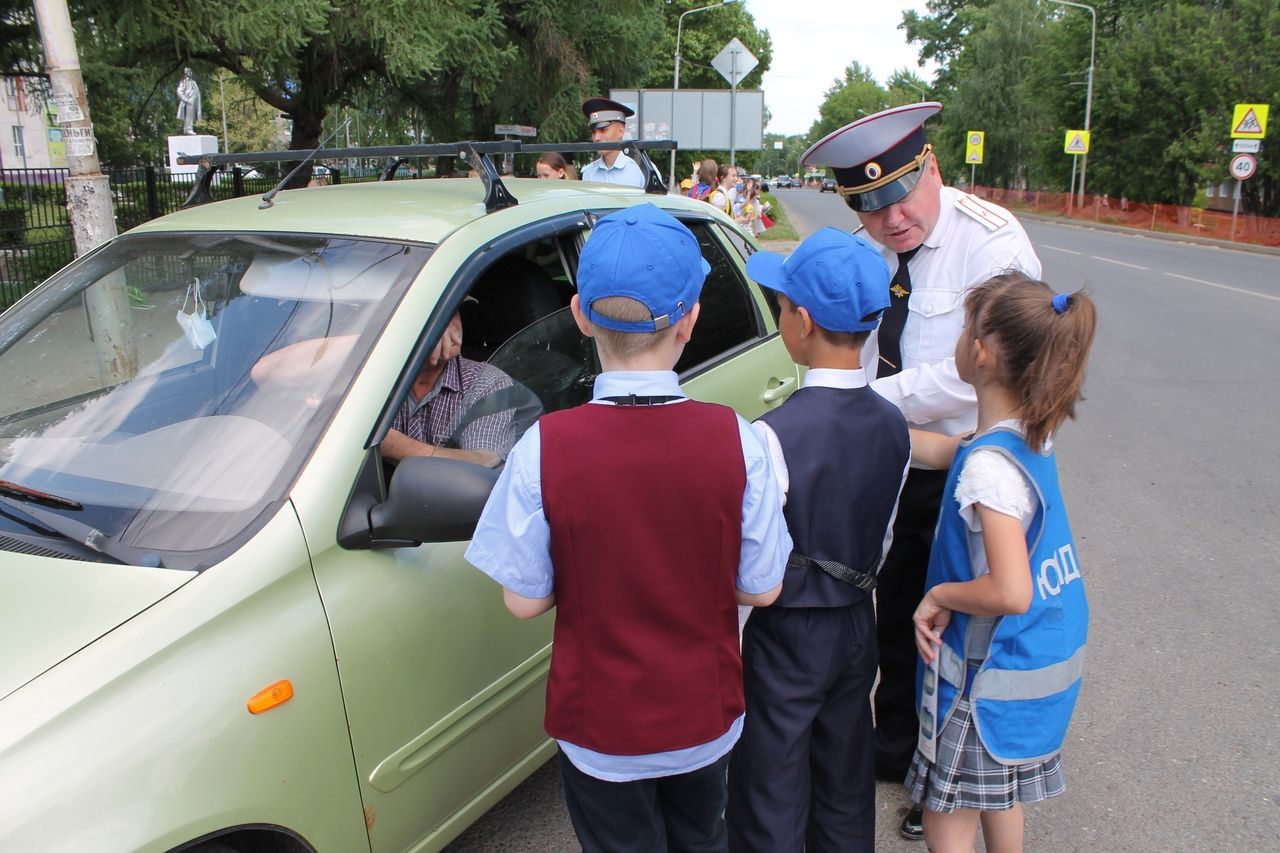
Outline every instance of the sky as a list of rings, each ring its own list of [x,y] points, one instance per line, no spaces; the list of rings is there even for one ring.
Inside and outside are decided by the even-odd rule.
[[[904,32],[897,28],[906,9],[925,12],[925,0],[744,0],[758,27],[770,31],[773,48],[771,70],[764,75],[765,105],[771,116],[766,132],[790,135],[808,132],[826,92],[852,60],[868,68],[882,85],[896,69],[906,67],[928,82],[937,68],[931,63],[922,68],[917,67],[918,49],[907,43]]]

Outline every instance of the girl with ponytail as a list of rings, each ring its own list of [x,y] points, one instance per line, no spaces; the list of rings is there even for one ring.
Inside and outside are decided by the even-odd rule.
[[[1095,305],[1084,293],[1056,294],[1045,284],[1016,272],[995,276],[970,292],[965,304],[966,322],[954,355],[960,377],[974,385],[979,406],[976,434],[963,439],[912,430],[912,462],[949,470],[923,598],[913,617],[920,656],[917,696],[921,727],[917,751],[906,783],[912,797],[924,807],[924,836],[931,851],[972,850],[980,823],[988,851],[1022,850],[1023,805],[1065,792],[1059,753],[1080,687],[1088,620],[1084,587],[1058,482],[1051,437],[1081,399],[1087,358],[1096,327]]]

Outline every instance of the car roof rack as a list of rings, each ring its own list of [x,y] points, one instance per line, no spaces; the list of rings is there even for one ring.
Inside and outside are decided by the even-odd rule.
[[[674,140],[624,141],[561,144],[549,143],[525,144],[518,140],[499,141],[471,141],[390,146],[320,148],[307,152],[302,150],[244,153],[181,155],[176,159],[179,165],[198,165],[193,188],[182,208],[192,207],[212,201],[211,187],[214,176],[225,167],[263,163],[308,161],[317,159],[388,158],[378,181],[390,180],[404,160],[414,157],[455,156],[477,171],[484,185],[484,205],[487,213],[519,204],[517,200],[504,185],[490,155],[551,152],[572,153],[618,150],[637,161],[646,177],[645,192],[664,195],[668,189],[662,174],[646,153],[655,150],[674,151],[678,146]]]

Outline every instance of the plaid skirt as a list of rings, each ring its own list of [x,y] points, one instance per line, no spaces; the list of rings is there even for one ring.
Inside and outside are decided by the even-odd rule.
[[[1019,765],[1005,765],[996,761],[983,746],[973,720],[969,700],[962,698],[939,736],[936,746],[937,763],[931,764],[917,751],[905,782],[910,798],[932,812],[950,813],[958,809],[973,809],[985,811],[1007,810],[1019,803],[1031,803],[1065,793],[1065,782],[1058,754],[1042,762]]]

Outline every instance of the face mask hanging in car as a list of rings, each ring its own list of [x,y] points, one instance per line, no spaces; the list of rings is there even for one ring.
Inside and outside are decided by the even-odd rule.
[[[183,331],[189,343],[197,350],[203,350],[216,339],[217,335],[212,325],[207,318],[206,306],[200,295],[200,285],[199,278],[195,277],[188,289],[182,306],[176,314],[177,323]],[[191,313],[185,313],[189,302],[193,303]]]

